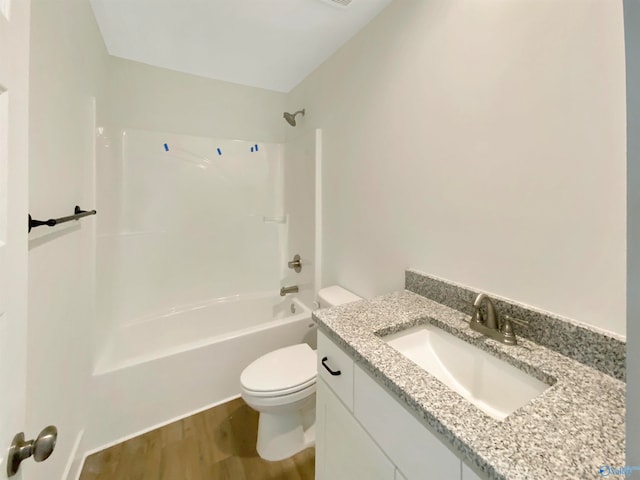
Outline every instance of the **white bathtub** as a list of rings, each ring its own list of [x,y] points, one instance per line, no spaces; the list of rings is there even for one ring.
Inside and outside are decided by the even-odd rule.
[[[112,336],[92,376],[94,397],[83,443],[83,451],[92,451],[235,397],[240,393],[239,377],[242,370],[256,358],[274,349],[306,341],[315,348],[315,329],[309,309],[296,298],[289,296],[284,298],[272,295],[235,296],[175,310],[123,326]]]
[[[94,373],[99,375],[136,364],[153,360],[192,349],[228,340],[258,331],[263,331],[282,324],[294,323],[304,319],[310,320],[310,310],[296,298],[275,296],[271,294],[255,294],[253,295],[237,295],[179,308],[151,317],[132,322],[117,329],[109,340]]]

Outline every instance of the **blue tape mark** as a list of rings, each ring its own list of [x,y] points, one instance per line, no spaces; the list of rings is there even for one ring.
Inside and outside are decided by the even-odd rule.
[[[164,145],[165,152],[166,150],[168,153],[169,149],[168,145],[166,142]]]
[[[217,148],[217,152],[219,156],[220,155],[221,157],[222,153],[222,152],[220,148]]]
[[[254,148],[253,145],[251,148],[251,152],[254,152]]]
[[[255,144],[255,151],[258,151],[258,146],[259,145]]]

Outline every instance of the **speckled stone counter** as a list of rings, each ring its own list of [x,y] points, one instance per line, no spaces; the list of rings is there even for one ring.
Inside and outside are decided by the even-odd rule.
[[[620,467],[624,465],[624,450],[625,384],[621,381],[522,337],[517,346],[506,346],[471,330],[468,324],[469,315],[408,291],[401,291],[372,299],[314,312],[313,317],[319,327],[424,423],[439,434],[441,441],[457,452],[467,464],[474,465],[491,479],[532,480],[601,478],[598,467],[605,465]],[[380,337],[423,323],[432,323],[525,371],[552,386],[539,396],[501,421],[493,419],[384,342]]]

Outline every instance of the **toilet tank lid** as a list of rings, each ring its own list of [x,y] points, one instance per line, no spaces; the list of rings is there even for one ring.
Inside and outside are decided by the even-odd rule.
[[[318,293],[318,296],[320,300],[331,306],[336,306],[361,300],[362,298],[347,290],[337,285],[333,285],[328,287],[320,289]]]

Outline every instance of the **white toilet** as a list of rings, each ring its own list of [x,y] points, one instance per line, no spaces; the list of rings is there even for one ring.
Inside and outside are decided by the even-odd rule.
[[[240,377],[242,397],[249,406],[260,412],[257,442],[257,453],[265,460],[278,461],[294,455],[304,449],[315,445],[315,399],[317,368],[317,360],[316,353],[307,343],[281,348],[263,355],[246,367]],[[330,286],[317,292],[321,307],[335,306],[360,300],[358,296],[338,286]]]

